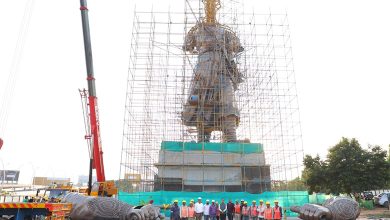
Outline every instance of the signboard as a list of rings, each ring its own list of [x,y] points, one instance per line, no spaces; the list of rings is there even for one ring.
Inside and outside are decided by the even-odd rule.
[[[18,182],[18,180],[20,172],[19,170],[0,170],[0,182]]]

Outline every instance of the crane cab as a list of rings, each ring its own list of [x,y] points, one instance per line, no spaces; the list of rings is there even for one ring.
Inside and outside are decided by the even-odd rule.
[[[116,186],[114,181],[106,181],[104,182],[95,182],[92,187],[90,196],[94,196],[111,197],[117,195],[118,193],[118,189]]]

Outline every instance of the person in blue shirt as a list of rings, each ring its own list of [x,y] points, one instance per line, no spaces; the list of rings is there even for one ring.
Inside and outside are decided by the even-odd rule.
[[[171,213],[170,218],[172,220],[180,220],[180,209],[178,205],[178,200],[175,200],[173,205],[171,206],[170,211],[170,215]]]

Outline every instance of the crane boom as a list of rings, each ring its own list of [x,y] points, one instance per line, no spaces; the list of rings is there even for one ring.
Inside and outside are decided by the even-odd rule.
[[[98,106],[97,101],[95,80],[94,76],[92,54],[90,34],[87,3],[86,0],[80,0],[80,6],[82,21],[85,54],[87,74],[88,90],[88,96],[89,118],[92,138],[91,167],[96,170],[96,176],[98,182],[105,182],[105,176],[103,160],[103,154],[101,142],[98,113]]]

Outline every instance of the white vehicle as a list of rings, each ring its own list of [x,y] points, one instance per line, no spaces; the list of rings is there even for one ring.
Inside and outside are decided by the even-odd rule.
[[[379,195],[374,197],[374,200],[375,204],[386,207],[389,205],[388,197],[390,196],[390,192],[384,192],[380,194]]]

